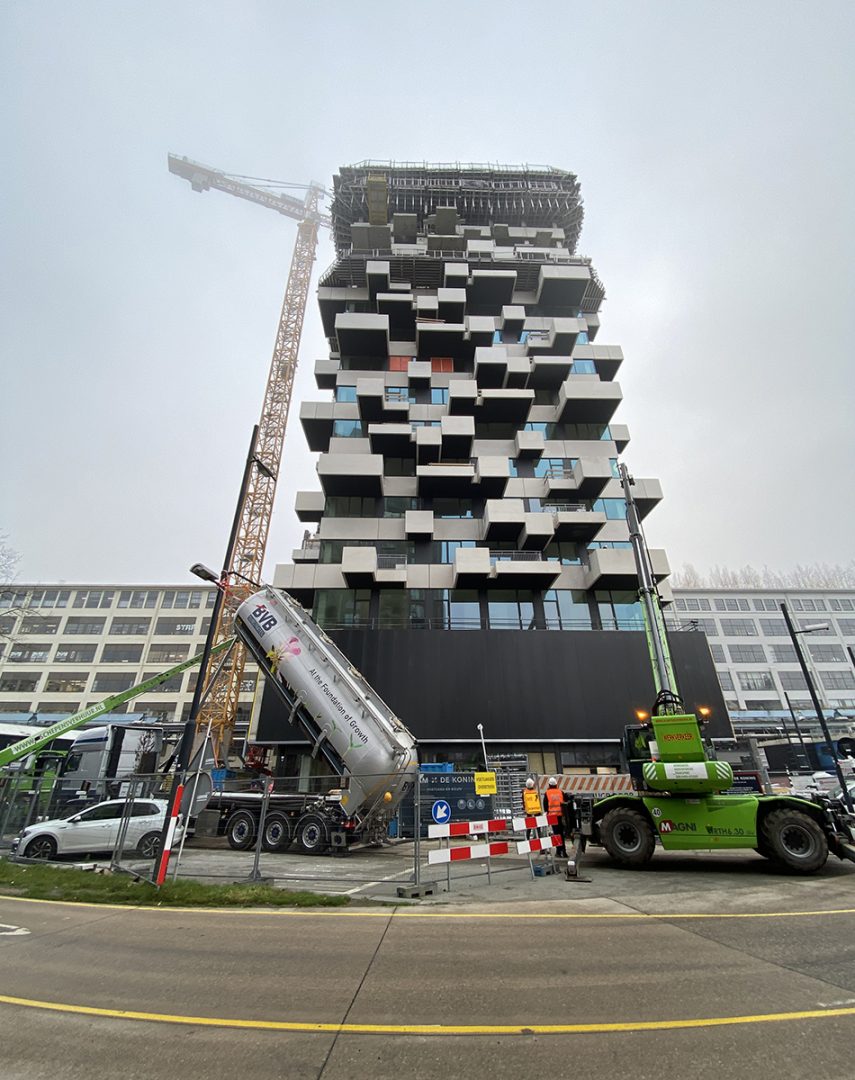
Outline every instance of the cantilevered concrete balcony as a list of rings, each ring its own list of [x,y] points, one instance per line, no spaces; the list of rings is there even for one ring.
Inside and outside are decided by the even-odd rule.
[[[474,380],[453,379],[449,384],[449,395],[448,406],[449,414],[474,414],[475,407],[478,396],[478,387]]]
[[[342,356],[388,356],[388,345],[390,337],[388,315],[346,312],[337,315],[335,321],[335,329],[339,347],[339,351]]]
[[[492,345],[496,321],[492,316],[476,315],[466,315],[463,320],[467,330],[470,345],[474,348]]]
[[[411,452],[412,430],[409,423],[390,423],[368,424],[368,436],[372,454],[399,456],[405,456]]]
[[[531,359],[525,356],[508,355],[505,389],[524,389],[529,388],[529,379],[531,368]]]
[[[486,499],[484,514],[482,521],[482,532],[481,539],[492,541],[517,541],[525,526],[525,513],[523,499],[507,499]]]
[[[490,551],[486,548],[457,548],[454,553],[453,576],[453,584],[455,588],[476,587],[487,582],[492,577],[492,568],[490,560]]]
[[[317,537],[306,540],[301,548],[292,550],[292,561],[295,563],[317,563],[319,559],[320,549],[320,541]]]
[[[323,516],[326,498],[323,492],[309,491],[298,491],[296,494],[295,509],[298,520],[302,522],[319,522]]]
[[[499,316],[503,307],[511,303],[516,282],[517,275],[515,270],[473,270],[466,287],[467,299],[467,310],[473,314]]]
[[[355,547],[343,547],[342,551],[341,572],[349,588],[363,588],[373,586],[378,567],[378,555],[375,547],[361,546]]]
[[[516,340],[523,329],[526,317],[525,312],[525,307],[521,305],[507,305],[502,308],[500,319],[500,327],[505,334]]]
[[[568,309],[578,309],[583,299],[591,277],[590,270],[586,265],[555,265],[545,264],[540,267],[536,297],[536,302],[543,313],[562,312]]]
[[[479,388],[502,388],[505,383],[508,360],[506,349],[500,345],[486,347],[477,347],[474,352],[475,380]]]
[[[319,389],[335,389],[336,385],[336,377],[340,369],[340,361],[337,356],[331,357],[320,358],[315,361],[315,377],[316,383]]]
[[[541,329],[533,329],[528,332],[526,347],[529,356],[548,355],[566,355],[573,351],[579,334],[585,329],[585,321],[574,317],[560,317],[548,319],[527,320],[527,322],[545,322],[547,326]]]
[[[570,376],[560,387],[556,416],[557,421],[563,423],[597,423],[608,424],[622,400],[621,386],[615,382],[601,382],[593,376]]]
[[[663,497],[661,485],[657,479],[647,479],[635,478],[633,489],[633,495],[640,518],[643,519],[656,507]],[[623,491],[620,481],[616,479],[611,479],[601,492],[603,498],[623,498]]]
[[[352,454],[322,453],[317,464],[317,470],[322,489],[327,496],[369,496],[378,497],[382,494],[383,456],[373,454]]]
[[[507,457],[491,456],[481,456],[476,459],[474,483],[475,493],[483,498],[499,498],[503,496],[509,479],[509,466]]]
[[[467,263],[462,261],[456,261],[452,262],[445,262],[443,266],[443,283],[444,287],[453,288],[461,288],[466,289],[469,276],[469,267]]]
[[[441,496],[456,497],[464,497],[471,495],[476,473],[474,465],[434,463],[416,466],[419,496],[427,497]]]
[[[517,458],[538,460],[544,453],[544,437],[542,432],[519,430],[515,436],[515,454]]]
[[[577,495],[581,498],[588,499],[595,499],[601,496],[605,488],[613,479],[612,469],[610,461],[606,458],[580,457],[572,468],[572,475],[575,483]]]
[[[497,550],[488,552],[493,568],[493,577],[496,587],[547,589],[551,587],[561,572],[561,563],[544,560],[540,552],[532,550],[524,551]]]
[[[593,362],[598,376],[603,381],[613,381],[624,359],[622,349],[618,346],[585,344],[576,346],[573,350],[573,361],[588,360]]]
[[[449,415],[440,417],[440,428],[442,451],[443,457],[451,459],[470,457],[475,431],[475,422],[474,417],[467,415]]]
[[[424,465],[438,461],[442,455],[443,446],[441,429],[433,427],[418,427],[413,430],[416,448],[416,460],[418,465]]]
[[[421,322],[416,321],[417,356],[422,357],[461,357],[471,355],[472,347],[468,339],[464,323]]]
[[[595,549],[589,553],[589,564],[585,573],[585,588],[613,589],[634,591],[638,590],[638,577],[633,552],[629,549]],[[670,569],[665,551],[656,548],[649,550],[654,577],[657,582],[670,574]]]
[[[548,389],[557,391],[562,384],[569,378],[572,363],[572,359],[569,355],[551,356],[537,356],[532,358],[527,386],[533,389]]]
[[[300,407],[300,421],[303,428],[309,449],[314,452],[328,451],[333,429],[333,425],[336,415],[335,410],[337,406],[331,402],[303,402]],[[341,418],[345,418],[344,413],[340,412]],[[340,411],[344,406],[338,405]],[[353,418],[358,419],[354,414]]]
[[[432,368],[429,360],[422,361],[412,360],[407,364],[407,372],[408,382],[411,388],[416,389],[424,388],[429,386],[431,381]]]
[[[317,297],[325,336],[329,338],[335,335],[335,321],[337,315],[346,312],[348,303],[369,301],[368,288],[361,288],[355,289],[343,287],[334,287],[320,286],[317,291]]]
[[[415,335],[415,316],[413,294],[401,292],[384,292],[377,294],[376,301],[378,313],[389,318],[390,336],[394,339],[413,339]]]
[[[519,536],[518,543],[519,547],[524,550],[535,550],[542,551],[554,538],[554,518],[551,513],[543,512],[527,512],[524,517],[524,527]]]
[[[534,400],[534,390],[515,388],[513,389],[484,389],[479,393],[474,412],[476,423],[487,422],[512,422],[521,424],[525,423]]]
[[[548,506],[553,518],[555,539],[560,540],[587,542],[594,540],[607,521],[605,513],[598,511],[589,511],[584,503],[573,501],[562,503],[552,503]]]
[[[422,540],[429,539],[434,535],[434,516],[431,510],[407,510],[404,516],[404,523],[405,533],[408,539]]]
[[[357,400],[359,415],[363,420],[371,422],[404,422],[409,416],[409,402],[396,396],[388,396],[384,378],[380,378],[358,378],[356,385]]]
[[[463,323],[466,309],[466,293],[465,288],[439,288],[437,292],[438,310],[438,317],[448,324]]]
[[[390,280],[390,265],[388,261],[372,261],[370,260],[366,262],[366,279],[369,296],[372,300],[376,298],[378,293],[388,291]]]
[[[629,430],[627,425],[611,423],[609,426],[611,437],[614,442],[619,453],[624,451],[630,440]]]

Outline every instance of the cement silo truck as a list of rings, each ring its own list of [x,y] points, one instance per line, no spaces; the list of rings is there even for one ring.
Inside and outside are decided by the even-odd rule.
[[[389,816],[416,782],[418,766],[415,737],[295,599],[266,585],[240,604],[235,614],[235,629],[285,708],[288,722],[300,729],[312,745],[312,754],[327,762],[330,773],[341,778],[341,788],[325,795],[270,794],[268,811],[264,817],[262,843],[267,850],[285,850],[293,844],[304,853],[319,854],[330,848],[345,848],[358,839],[384,835]],[[223,792],[212,795],[207,807],[220,813],[218,833],[224,831],[232,848],[248,848],[257,836],[263,796],[259,793],[232,794]]]

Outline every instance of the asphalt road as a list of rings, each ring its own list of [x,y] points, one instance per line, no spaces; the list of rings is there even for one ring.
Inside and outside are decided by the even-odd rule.
[[[806,880],[756,877],[743,888],[732,888],[720,877],[682,873],[682,890],[667,887],[668,875],[619,874],[620,887],[508,904],[349,909],[342,912],[210,912],[103,908],[0,899],[0,923],[29,933],[0,932],[2,1080],[72,1080],[190,1078],[353,1078],[553,1075],[645,1078],[822,1076],[824,1080],[851,1080],[855,1073],[855,877],[847,873]],[[57,1005],[104,1012],[59,1011]],[[129,1020],[127,1011],[149,1015]]]

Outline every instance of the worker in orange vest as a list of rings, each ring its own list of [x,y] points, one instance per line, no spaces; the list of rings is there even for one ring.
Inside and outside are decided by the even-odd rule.
[[[525,817],[531,817],[541,815],[543,811],[541,802],[534,778],[529,777],[526,782],[523,791],[523,806]],[[536,828],[529,828],[526,834],[528,839],[536,838],[538,834]]]
[[[564,807],[567,800],[566,794],[558,785],[557,778],[553,776],[548,779],[547,789],[545,793],[546,809],[547,814],[558,816],[558,820],[552,827],[553,835],[560,836],[560,844],[556,849],[556,855],[560,857],[566,857],[565,834],[565,824]]]

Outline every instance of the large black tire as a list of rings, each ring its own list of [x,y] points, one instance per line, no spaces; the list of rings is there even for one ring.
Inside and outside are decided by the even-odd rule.
[[[325,853],[329,845],[329,824],[322,815],[315,813],[307,813],[300,818],[295,829],[295,840],[301,853],[317,855]]]
[[[56,841],[53,837],[46,835],[40,835],[31,840],[26,846],[23,852],[24,857],[32,859],[49,860],[55,859],[57,854],[57,845]]]
[[[266,816],[262,837],[262,850],[269,852],[284,852],[291,846],[292,838],[289,819],[286,815],[280,812],[274,811]]]
[[[144,835],[140,840],[137,846],[137,851],[141,858],[152,859],[158,856],[160,852],[161,840],[161,834],[153,831]]]
[[[256,835],[256,822],[254,816],[247,810],[237,810],[229,818],[226,827],[226,835],[230,847],[235,850],[247,850],[252,844]]]
[[[655,835],[649,821],[642,813],[628,807],[618,807],[608,812],[601,821],[599,828],[601,842],[612,859],[628,868],[640,868],[649,862],[653,854],[655,846]]]
[[[828,840],[819,824],[808,815],[795,809],[783,808],[771,812],[766,816],[761,825],[763,844],[771,853],[772,858],[794,874],[814,874],[825,865],[828,855]]]

